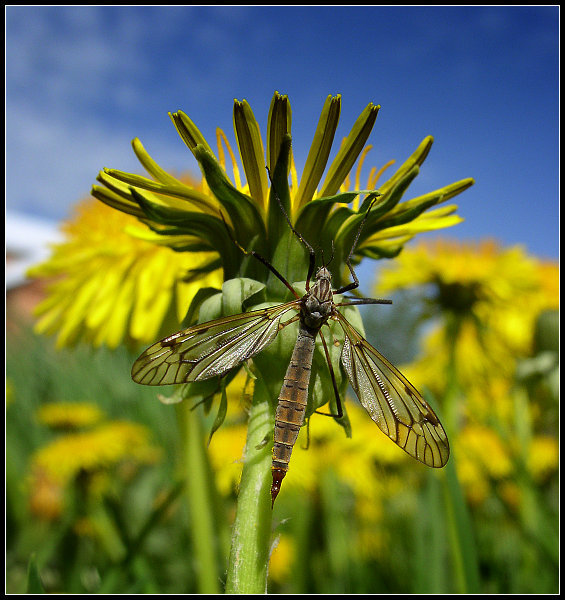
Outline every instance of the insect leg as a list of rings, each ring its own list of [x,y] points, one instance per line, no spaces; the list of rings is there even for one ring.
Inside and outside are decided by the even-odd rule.
[[[359,287],[359,281],[353,268],[351,261],[354,252],[357,245],[364,225],[369,215],[371,209],[376,200],[375,198],[371,203],[361,222],[359,227],[354,241],[349,254],[345,262],[349,269],[352,277],[354,281],[351,283],[338,289],[333,293],[341,294],[350,291]]]
[[[291,230],[305,246],[309,253],[309,265],[306,283],[306,291],[309,291],[309,286],[315,267],[315,252],[313,248],[293,226],[287,213],[286,212],[273,184],[270,171],[266,166],[272,190],[282,212]]]
[[[280,274],[274,266],[269,263],[269,261],[262,256],[257,252],[253,250],[249,251],[242,247],[233,236],[231,231],[226,222],[222,212],[220,210],[220,215],[222,219],[230,237],[236,246],[247,256],[251,255],[257,259],[269,269],[288,289],[292,292],[296,299],[300,299],[301,297],[294,289],[290,283]]]
[[[325,339],[321,330],[319,333],[321,338],[331,378],[335,396],[336,402],[337,414],[328,413],[317,410],[313,412],[326,416],[330,416],[339,419],[343,417],[343,410],[333,368],[331,360]]]
[[[361,305],[374,304],[392,304],[392,300],[388,299],[381,299],[363,298],[359,298],[361,299],[356,299],[349,302],[337,303],[335,305],[336,307],[343,306]]]

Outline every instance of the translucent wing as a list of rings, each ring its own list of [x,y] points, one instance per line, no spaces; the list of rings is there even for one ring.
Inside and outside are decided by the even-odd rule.
[[[148,385],[166,385],[199,381],[223,374],[247,359],[256,355],[273,341],[282,327],[280,323],[281,317],[290,310],[299,308],[299,301],[298,300],[272,307],[226,317],[191,327],[170,336],[154,344],[142,353],[132,366],[132,379],[138,383]]]
[[[447,462],[450,451],[447,436],[438,418],[432,409],[410,382],[384,357],[363,338],[340,313],[336,313],[345,333],[345,339],[341,359],[350,382],[362,405],[382,431],[411,456],[431,467],[443,467]]]

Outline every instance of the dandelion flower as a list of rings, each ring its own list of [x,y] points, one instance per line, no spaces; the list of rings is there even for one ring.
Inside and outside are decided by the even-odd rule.
[[[209,253],[201,252],[186,254],[148,240],[139,222],[129,214],[114,211],[104,205],[91,199],[76,205],[74,218],[62,225],[66,241],[54,246],[52,256],[45,262],[29,270],[30,278],[49,278],[48,297],[36,307],[37,322],[34,330],[41,334],[57,334],[57,346],[62,347],[84,342],[97,346],[104,344],[113,348],[122,343],[131,344],[148,343],[171,327],[178,327],[184,316],[191,300],[201,287],[220,285],[221,273],[217,270],[201,274],[197,270],[209,260]]]
[[[42,405],[37,412],[37,417],[39,422],[54,429],[79,429],[91,426],[96,424],[104,418],[104,414],[99,407],[92,403],[78,402],[53,402]]]

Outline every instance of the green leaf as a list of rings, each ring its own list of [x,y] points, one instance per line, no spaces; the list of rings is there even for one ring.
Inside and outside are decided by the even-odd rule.
[[[448,529],[450,537],[450,553],[454,566],[454,576],[457,588],[456,593],[476,594],[480,591],[479,576],[479,567],[472,522],[465,500],[463,491],[457,475],[454,457],[452,456],[445,468],[444,490],[446,501],[446,514]]]
[[[28,564],[27,577],[26,594],[41,594],[46,593],[42,583],[37,565],[37,560],[34,552],[30,557]]]

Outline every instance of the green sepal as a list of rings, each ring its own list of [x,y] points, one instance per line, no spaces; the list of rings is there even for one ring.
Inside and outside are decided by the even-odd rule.
[[[227,316],[243,313],[249,308],[253,308],[264,301],[263,293],[266,287],[264,283],[249,278],[241,277],[235,277],[223,283],[221,291],[213,290],[200,302],[199,316],[198,321],[203,323]]]
[[[236,277],[225,282],[222,286],[222,314],[225,316],[244,312],[247,305],[258,304],[265,299],[258,299],[257,295],[262,293],[266,286],[264,283],[249,278],[241,277]],[[251,302],[252,298],[255,301]]]
[[[275,167],[271,172],[271,184],[269,200],[268,221],[268,231],[269,245],[271,246],[280,241],[286,232],[291,232],[284,213],[290,217],[290,191],[288,183],[288,173],[290,161],[291,143],[291,136],[287,134],[282,137],[277,160]],[[279,205],[279,201],[283,208],[282,211]]]
[[[197,146],[194,150],[195,157],[197,158],[210,189],[221,204],[221,208],[225,210],[231,221],[240,243],[245,246],[253,237],[258,236],[261,240],[265,239],[265,228],[260,211],[254,201],[248,196],[237,189],[227,177],[224,171],[213,155],[201,146]],[[226,237],[226,232],[224,227],[224,237]]]
[[[187,186],[178,181],[176,184],[166,184],[138,175],[132,174],[115,169],[104,168],[104,173],[128,185],[155,193],[189,202],[203,210],[210,212],[214,210],[215,208],[209,197],[205,194]],[[182,210],[183,203],[176,205]],[[166,203],[167,199],[163,198],[161,202]]]
[[[415,164],[410,171],[405,173],[403,177],[398,179],[393,187],[383,191],[383,187],[380,188],[381,195],[372,210],[368,219],[370,222],[367,229],[370,229],[371,225],[377,222],[381,217],[386,216],[395,208],[400,201],[403,195],[411,183],[419,173],[419,167]]]
[[[352,168],[359,155],[362,151],[374,125],[380,106],[370,103],[363,111],[354,124],[350,133],[344,141],[341,147],[329,168],[320,193],[321,197],[332,195],[337,192]]]
[[[275,92],[270,106],[267,124],[267,165],[272,174],[279,159],[279,152],[286,136],[290,137],[292,117],[290,103],[287,96]],[[287,169],[286,174],[287,178],[290,171],[290,161],[286,160],[286,167]]]
[[[340,95],[333,97],[329,95],[326,99],[321,114],[307,158],[299,186],[295,198],[295,205],[299,209],[311,201],[314,196],[317,187],[323,175],[332,146],[340,115],[341,99]]]
[[[140,209],[138,205],[129,199],[125,199],[119,194],[98,185],[93,185],[91,189],[91,195],[108,206],[140,219],[146,218],[144,212]]]
[[[191,302],[186,315],[183,320],[182,326],[186,328],[196,323],[198,318],[201,305],[213,296],[221,294],[221,293],[218,289],[211,287],[207,287],[198,289]],[[206,322],[201,320],[200,320],[200,322]]]
[[[233,119],[236,138],[251,197],[263,210],[266,206],[266,195],[268,187],[268,179],[266,171],[264,153],[259,126],[254,116],[250,106],[246,100],[240,101],[235,100],[234,104]]]
[[[403,203],[397,206],[398,210],[388,214],[386,219],[383,219],[378,222],[378,228],[374,231],[382,230],[391,227],[404,224],[412,221],[428,209],[442,201],[443,201],[443,194],[437,194],[435,195],[427,195],[428,197],[416,204],[413,204],[410,208],[404,205],[408,203]]]
[[[345,260],[352,248],[356,237],[360,230],[361,224],[364,223],[358,240],[358,244],[368,237],[369,222],[373,215],[372,210],[367,217],[367,212],[373,201],[380,196],[379,192],[375,191],[368,194],[361,206],[358,212],[351,211],[349,216],[345,218],[345,212],[341,219],[340,228],[336,231],[332,223],[332,233],[337,254],[338,264],[342,264]]]
[[[222,267],[222,263],[218,256],[218,258],[212,259],[197,267],[187,269],[186,274],[180,277],[180,281],[187,282],[191,282],[204,275],[212,272]],[[178,249],[178,251],[200,252],[205,251],[203,246],[197,245],[193,246],[187,246],[184,250]]]
[[[158,181],[166,185],[184,185],[179,180],[160,167],[147,152],[141,142],[138,138],[134,138],[131,143],[134,152],[140,162],[148,173],[154,177]]]
[[[358,249],[356,253],[361,256],[372,259],[381,259],[385,258],[388,259],[395,258],[402,250],[405,244],[411,237],[411,236],[400,243],[388,244],[384,243],[379,245],[374,245],[364,246]]]
[[[221,397],[219,406],[218,411],[211,429],[208,439],[207,446],[209,446],[213,435],[219,428],[223,423],[225,419],[227,412],[227,400],[226,385],[225,380],[220,380],[221,393]]]
[[[241,263],[241,253],[226,233],[225,224],[218,218],[206,213],[186,211],[160,205],[153,202],[134,188],[129,189],[133,197],[142,209],[149,220],[168,227],[164,229],[160,229],[151,223],[146,223],[154,232],[167,235],[193,234],[209,244],[211,249],[216,250],[221,258],[224,270],[228,274],[236,274]]]
[[[327,238],[331,237],[331,233],[327,228],[327,223],[331,212],[335,204],[341,204],[345,205],[353,202],[358,195],[364,192],[356,191],[340,193],[332,196],[318,198],[304,205],[297,218],[295,228],[311,243],[318,242],[321,235]],[[352,210],[341,206],[338,211],[343,210],[347,211],[347,215],[354,214]]]
[[[400,214],[404,214],[409,213],[415,215],[411,218],[413,219],[427,209],[436,204],[443,203],[466,190],[474,184],[474,180],[471,177],[454,183],[434,191],[399,204],[387,214],[387,223],[389,218],[395,218]]]
[[[384,195],[396,185],[407,173],[411,171],[414,166],[421,166],[429,153],[434,140],[432,136],[428,136],[422,140],[422,141],[415,151],[412,154],[399,168],[394,175],[380,186],[380,190]]]
[[[175,113],[168,113],[180,136],[193,154],[197,146],[202,146],[212,155],[214,155],[211,148],[202,134],[189,117],[184,112],[179,110]]]

